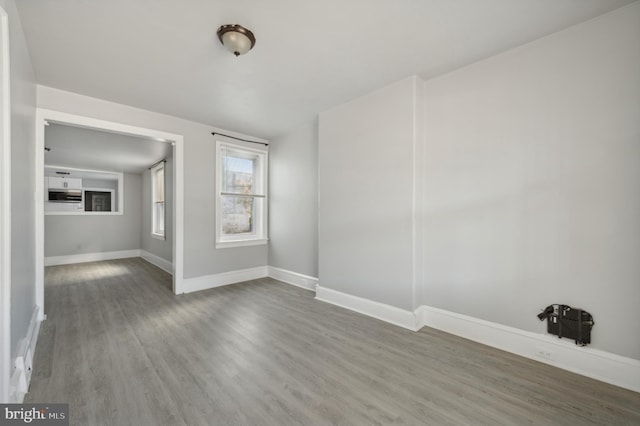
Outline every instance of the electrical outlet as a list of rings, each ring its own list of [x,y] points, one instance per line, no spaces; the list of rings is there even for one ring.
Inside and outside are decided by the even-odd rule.
[[[540,347],[536,347],[535,352],[536,356],[548,360],[553,360],[554,358],[554,354],[548,349]]]

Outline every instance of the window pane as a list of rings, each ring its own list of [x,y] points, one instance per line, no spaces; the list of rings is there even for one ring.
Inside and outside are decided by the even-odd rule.
[[[222,230],[223,234],[229,234],[254,233],[253,223],[254,211],[254,199],[250,197],[238,197],[224,196],[222,199]]]
[[[155,221],[154,226],[154,232],[157,234],[164,235],[165,226],[164,211],[165,206],[163,202],[161,203],[155,203],[155,213],[154,217]]]
[[[164,202],[164,168],[156,169],[155,178],[155,201]]]
[[[224,159],[224,179],[222,191],[232,193],[252,194],[255,192],[254,183],[254,177],[255,159],[251,159],[235,157],[231,155],[226,155]]]

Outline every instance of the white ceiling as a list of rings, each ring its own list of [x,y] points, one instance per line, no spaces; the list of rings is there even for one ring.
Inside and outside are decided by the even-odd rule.
[[[278,0],[261,1],[241,0],[120,0],[98,1],[76,0],[18,0],[17,4],[28,43],[38,83],[262,137],[270,138],[312,118],[319,112],[412,74],[433,77],[570,26],[632,2],[628,0],[320,0],[314,1]],[[255,49],[237,59],[219,44],[215,32],[221,24],[237,23],[252,29],[257,39]]]
[[[45,129],[45,146],[51,150],[45,152],[45,164],[50,165],[92,170],[142,174],[149,166],[171,155],[172,147],[171,143],[157,141],[145,138],[125,135],[92,129],[76,127],[54,123],[50,123]]]

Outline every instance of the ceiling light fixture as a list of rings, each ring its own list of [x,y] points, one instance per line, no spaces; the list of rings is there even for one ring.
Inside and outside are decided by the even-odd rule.
[[[236,56],[238,56],[246,53],[253,48],[256,42],[254,34],[249,30],[237,24],[230,25],[222,25],[217,31],[218,38],[225,48],[231,52]]]

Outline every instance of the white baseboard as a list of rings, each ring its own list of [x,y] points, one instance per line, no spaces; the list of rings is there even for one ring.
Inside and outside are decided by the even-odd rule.
[[[184,279],[183,283],[184,293],[188,293],[246,281],[268,277],[309,290],[315,291],[318,279],[313,277],[282,269],[267,266],[258,267],[235,271],[231,271],[223,273]],[[152,260],[145,257],[148,253],[143,250],[140,256],[151,263],[156,264]],[[155,265],[163,268],[161,265]],[[166,262],[166,260],[159,258],[160,259]]]
[[[266,277],[268,276],[268,266],[261,266],[253,268],[210,275],[192,278],[184,278],[182,286],[185,294],[193,292],[217,287]]]
[[[347,294],[317,285],[316,299],[349,309],[414,331],[426,326],[452,334],[566,370],[640,393],[640,361],[589,347],[582,347],[550,335],[531,332],[428,306],[422,306],[412,312],[392,306]]]
[[[316,287],[318,283],[318,278],[317,278],[287,270],[270,266],[268,268],[268,276],[279,281],[299,287],[316,292]]]
[[[640,361],[588,347],[582,347],[550,335],[535,333],[428,306],[422,306],[416,310],[417,329],[427,326],[497,348],[579,374],[634,391],[640,392]]]
[[[158,267],[168,273],[173,275],[173,263],[170,261],[149,252],[141,249],[140,252],[140,257],[150,263]]]
[[[329,303],[357,312],[370,316],[413,331],[417,330],[416,329],[415,313],[392,306],[351,295],[317,285],[316,299],[325,302]]]
[[[45,257],[44,262],[45,266],[61,265],[79,263],[127,258],[138,257],[142,254],[140,249],[134,249],[132,250],[127,250],[107,252],[78,254],[62,256],[55,256]]]
[[[36,305],[33,312],[26,336],[20,340],[18,347],[18,355],[14,360],[11,375],[9,394],[9,403],[22,403],[24,399],[24,395],[28,392],[29,385],[31,380],[33,363],[33,356],[35,352],[41,321],[39,320],[40,312],[40,308]]]

